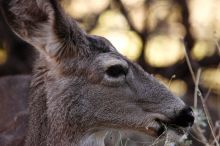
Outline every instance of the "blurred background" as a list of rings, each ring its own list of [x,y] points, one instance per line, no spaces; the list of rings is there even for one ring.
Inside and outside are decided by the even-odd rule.
[[[220,0],[60,0],[67,13],[76,19],[84,30],[88,33],[106,37],[117,48],[119,52],[138,63],[148,72],[163,82],[171,91],[193,107],[197,116],[192,139],[200,144],[205,143],[213,145],[217,140],[219,144],[220,130],[220,8]],[[19,74],[27,74],[31,73],[33,63],[35,54],[33,48],[15,36],[8,27],[1,15],[0,20],[0,76]]]

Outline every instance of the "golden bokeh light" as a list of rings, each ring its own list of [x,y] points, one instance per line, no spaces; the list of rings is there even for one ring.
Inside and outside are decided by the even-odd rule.
[[[125,30],[129,29],[129,27],[126,19],[125,18],[119,11],[115,10],[110,10],[105,12],[104,12],[100,17],[98,21],[98,27],[101,28],[116,29],[120,29]]]
[[[145,26],[144,24],[146,15],[145,11],[146,11],[143,5],[138,8],[132,9],[129,11],[129,14],[131,18],[132,22],[137,29],[138,31],[142,31],[143,30]]]
[[[205,40],[209,39],[213,39],[214,32],[218,29],[214,27],[215,20],[216,14],[215,16],[216,11],[212,11],[215,10],[216,0],[191,0],[189,4],[191,12],[190,21],[191,19],[192,25],[192,29],[193,34],[197,39],[201,39]],[[210,15],[211,14],[213,15]]]
[[[172,82],[171,80],[170,87],[171,91],[177,96],[179,97],[183,97],[187,91],[187,84],[182,80],[173,80]]]
[[[71,0],[69,4],[68,2],[68,5],[66,5],[64,4],[65,9],[67,12],[68,13],[75,18],[81,18],[85,16],[93,14],[97,14],[99,13],[106,8],[109,4],[109,0]]]
[[[127,22],[123,15],[117,11],[107,11],[101,15],[98,22],[98,26],[91,32],[91,34],[98,35],[105,37],[115,46],[118,51],[132,60],[135,60],[140,56],[142,47],[142,43],[140,37],[134,32],[130,30],[129,29]]]
[[[184,54],[183,45],[181,41],[173,37],[171,37],[163,35],[159,35],[154,37],[153,37],[150,39],[149,39],[145,49],[145,58],[148,63],[153,66],[158,67],[166,67],[174,64],[180,60],[184,58]]]
[[[4,64],[6,62],[7,58],[7,54],[5,50],[5,49],[0,48],[0,64]]]
[[[187,90],[187,85],[183,80],[177,79],[168,79],[158,74],[156,74],[155,77],[159,80],[169,89],[170,89],[173,94],[179,97],[183,97],[186,94]]]
[[[125,6],[127,8],[128,14],[130,17],[133,24],[138,31],[142,31],[144,29],[145,25],[145,20],[147,16],[145,5],[145,1],[143,0],[122,0],[122,2]]]
[[[142,47],[142,43],[136,33],[131,31],[114,30],[108,29],[97,29],[93,31],[92,34],[99,35],[106,37],[116,48],[119,52],[127,57],[132,60],[135,60],[140,56]]]
[[[156,25],[157,27],[158,22],[165,19],[169,14],[171,9],[170,10],[171,6],[170,1],[158,0],[160,1],[154,1],[151,5],[151,7],[149,7],[148,14],[149,12],[148,16],[147,21],[148,19],[148,29],[151,30],[155,29]]]
[[[215,52],[215,46],[214,42],[206,41],[197,41],[192,51],[192,57],[198,60],[201,60],[205,58],[205,57],[212,56]]]
[[[210,88],[215,92],[219,94],[220,94],[220,68],[208,68],[204,69],[204,70],[201,75],[201,81],[203,85],[207,88]]]
[[[215,38],[220,38],[220,24],[219,26],[220,22],[220,11],[219,7],[220,5],[220,1],[218,0],[216,0],[215,3],[214,9],[215,11],[215,18],[213,26],[214,24],[214,28],[216,28],[215,31],[215,35],[214,33]]]
[[[127,7],[130,8],[134,8],[138,7],[145,4],[144,3],[145,0],[122,0],[123,4]]]

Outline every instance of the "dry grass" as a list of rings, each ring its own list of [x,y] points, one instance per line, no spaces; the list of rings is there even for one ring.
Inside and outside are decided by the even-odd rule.
[[[211,87],[209,88],[207,94],[206,92],[205,98],[202,94],[199,88],[200,82],[201,68],[198,68],[196,76],[193,70],[192,66],[190,62],[189,56],[187,53],[186,48],[184,48],[185,51],[185,55],[187,63],[188,66],[193,80],[195,85],[194,100],[194,109],[198,111],[198,96],[201,101],[203,110],[205,114],[205,118],[208,124],[209,130],[210,128],[212,138],[210,139],[207,138],[205,134],[206,134],[206,130],[202,128],[200,124],[196,123],[195,123],[193,127],[193,132],[194,134],[195,135],[191,134],[193,138],[202,144],[206,146],[219,146],[220,136],[220,132],[216,132],[220,130],[218,126],[217,128],[217,124],[214,128],[213,123],[211,117],[209,113],[208,106],[207,108],[206,102],[211,92]],[[216,45],[218,49],[219,55],[220,53],[220,47],[216,40]],[[219,65],[218,67],[216,70],[220,69],[219,68]],[[195,117],[198,118],[200,117]]]

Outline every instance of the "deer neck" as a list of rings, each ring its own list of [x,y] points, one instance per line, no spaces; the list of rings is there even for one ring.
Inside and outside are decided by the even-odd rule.
[[[34,72],[32,79],[30,88],[29,107],[30,116],[29,119],[29,127],[27,136],[26,141],[26,146],[50,146],[48,145],[55,146],[74,146],[72,145],[79,146],[102,146],[102,137],[96,138],[93,134],[94,131],[87,132],[84,130],[86,125],[81,125],[83,124],[77,123],[71,125],[65,124],[63,118],[59,115],[65,115],[62,110],[56,112],[60,112],[62,114],[55,115],[51,115],[48,109],[47,101],[46,80],[48,72],[48,67],[46,61],[43,57],[39,57],[35,65]]]
[[[46,73],[47,73],[47,69],[45,65],[44,60],[40,60],[43,58],[41,58],[36,62],[35,67],[33,73],[30,87],[29,106],[29,113],[28,133],[26,139],[26,146],[32,145],[33,146],[41,146],[46,145],[46,137],[48,128],[47,127],[47,116],[45,111],[47,110],[46,101],[45,82],[44,78]]]

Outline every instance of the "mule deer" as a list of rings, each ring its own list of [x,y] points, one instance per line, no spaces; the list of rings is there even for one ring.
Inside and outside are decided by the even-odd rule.
[[[68,146],[72,145],[79,146],[87,145],[91,146],[97,144],[88,143],[89,137],[96,132],[105,129],[128,129],[142,132],[156,136],[160,134],[163,130],[161,123],[172,124],[182,127],[188,127],[192,125],[194,120],[192,109],[185,105],[182,100],[172,94],[160,83],[136,64],[131,62],[123,56],[119,54],[112,44],[104,38],[87,34],[81,30],[73,19],[66,15],[57,1],[53,0],[1,0],[2,8],[5,18],[13,31],[21,38],[36,48],[41,53],[36,61],[30,86],[29,109],[29,118],[28,131],[26,139],[26,146],[42,146],[46,145],[57,146]]]

